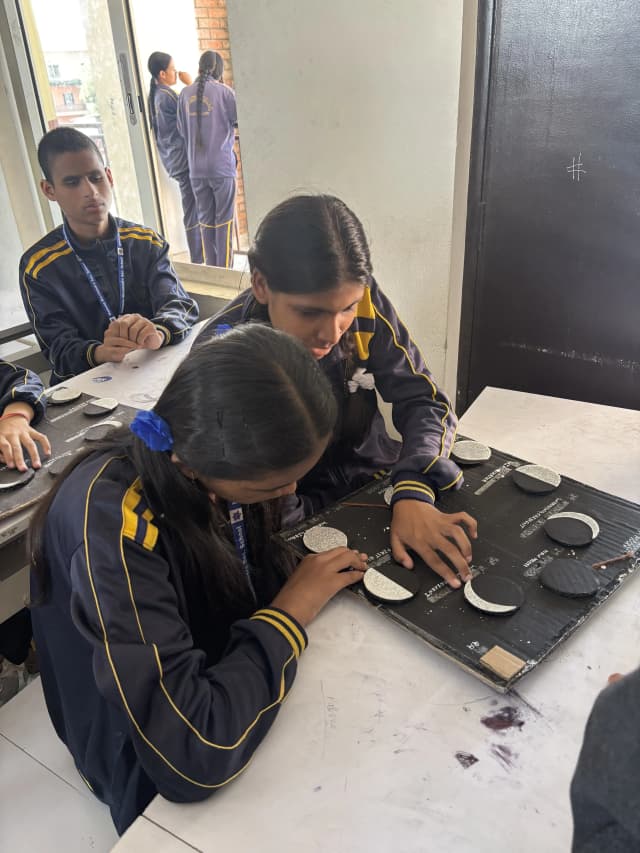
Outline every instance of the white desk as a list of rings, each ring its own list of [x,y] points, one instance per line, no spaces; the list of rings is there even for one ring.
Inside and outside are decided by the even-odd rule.
[[[176,805],[157,797],[116,847],[119,852],[139,850],[152,825],[172,835],[153,837],[154,853],[171,853],[176,837],[199,851],[339,853],[423,853],[495,853],[499,851],[566,853],[570,846],[571,824],[568,791],[588,713],[609,672],[629,670],[637,665],[640,630],[640,580],[635,577],[547,660],[521,682],[517,692],[501,697],[348,592],[328,606],[310,628],[310,646],[301,659],[297,681],[275,724],[245,774],[202,804]],[[486,389],[462,420],[461,432],[525,459],[545,463],[574,478],[640,503],[640,413],[495,389]],[[495,732],[486,727],[481,719],[506,706],[513,708],[522,725]],[[479,759],[466,770],[456,758],[458,752],[470,753]]]

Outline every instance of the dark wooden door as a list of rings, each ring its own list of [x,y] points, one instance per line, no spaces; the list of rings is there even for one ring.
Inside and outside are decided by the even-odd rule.
[[[487,385],[633,408],[640,408],[640,2],[636,0],[481,0],[474,122],[458,380],[458,408],[462,412]]]

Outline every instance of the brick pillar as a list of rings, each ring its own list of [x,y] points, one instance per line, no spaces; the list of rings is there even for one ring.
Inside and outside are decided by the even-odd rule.
[[[230,47],[227,17],[226,0],[194,0],[199,46],[200,51],[209,50],[214,50],[222,56],[224,63],[224,72],[223,79],[225,83],[233,87],[233,71]],[[238,157],[238,183],[236,203],[240,248],[245,251],[248,246],[248,231],[241,156],[238,142],[236,142],[235,150]]]

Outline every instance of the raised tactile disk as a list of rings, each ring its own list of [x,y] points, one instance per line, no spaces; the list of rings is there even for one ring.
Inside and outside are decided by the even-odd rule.
[[[110,420],[92,427],[85,433],[84,438],[85,441],[100,441],[104,439],[114,430],[122,426],[122,422],[115,420]]]
[[[400,602],[409,600],[416,595],[420,587],[420,579],[415,572],[398,565],[389,563],[384,565],[383,570],[371,568],[364,573],[362,582],[365,589],[371,596],[382,602]]]
[[[14,468],[13,469],[5,468],[0,471],[0,492],[8,491],[26,486],[32,480],[35,475],[34,470],[29,467],[26,471],[21,472]]]
[[[524,603],[524,594],[522,588],[514,582],[501,576],[481,574],[466,583],[464,587],[464,595],[467,601],[475,608],[485,613],[493,615],[506,615],[514,612]]]
[[[487,446],[481,443],[470,440],[461,440],[454,443],[451,454],[452,458],[459,463],[471,465],[478,464],[488,461],[491,457],[491,449]]]
[[[55,477],[59,476],[66,468],[73,456],[73,453],[67,453],[65,455],[55,459],[46,467],[47,472],[50,476]]]
[[[590,565],[584,564],[577,560],[561,558],[554,560],[543,568],[539,576],[540,583],[549,590],[563,596],[576,598],[581,597],[589,597],[595,594],[601,586],[595,572]]]
[[[549,516],[544,525],[544,530],[551,539],[567,547],[579,547],[588,545],[599,535],[599,525],[593,518],[582,513],[562,512]]]
[[[51,405],[65,405],[74,401],[80,398],[83,393],[79,390],[62,386],[62,387],[57,388],[48,395],[47,400]]]
[[[322,553],[337,547],[347,546],[348,540],[346,534],[335,528],[322,525],[317,525],[306,530],[303,536],[303,542],[306,548],[315,553]]]
[[[118,401],[114,398],[104,397],[92,401],[83,409],[83,414],[89,417],[98,417],[106,415],[115,410],[118,406]]]
[[[540,495],[547,494],[555,490],[561,483],[561,476],[551,469],[535,464],[527,464],[515,469],[512,473],[512,478],[514,482],[519,488],[528,493]]]

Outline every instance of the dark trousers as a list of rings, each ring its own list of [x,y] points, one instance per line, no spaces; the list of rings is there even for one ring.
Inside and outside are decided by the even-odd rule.
[[[0,624],[0,654],[12,663],[17,665],[23,663],[27,657],[32,636],[32,629],[30,612],[24,608]]]
[[[183,216],[183,220],[189,251],[191,263],[203,263],[203,248],[196,201],[188,172],[184,172],[174,177],[179,186],[182,202]]]
[[[233,263],[233,247],[232,242],[235,211],[236,179],[231,177],[205,179],[191,179],[196,201],[202,237],[204,264],[230,268]]]

